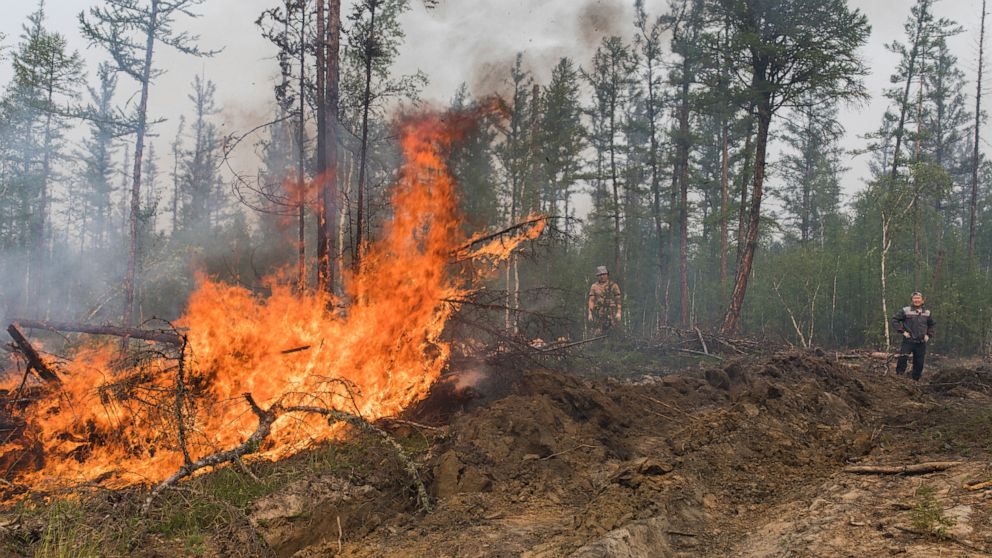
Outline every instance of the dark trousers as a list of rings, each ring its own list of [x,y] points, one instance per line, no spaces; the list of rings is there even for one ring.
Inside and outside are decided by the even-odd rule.
[[[915,381],[920,379],[923,371],[926,352],[926,343],[921,341],[914,341],[909,339],[903,338],[900,351],[901,355],[898,359],[896,369],[896,374],[901,375],[906,372],[908,358],[911,353],[913,360],[912,373],[912,377]]]

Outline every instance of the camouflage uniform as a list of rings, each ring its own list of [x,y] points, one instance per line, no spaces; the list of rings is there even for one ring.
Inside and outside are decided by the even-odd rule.
[[[621,304],[621,292],[618,284],[612,281],[608,281],[604,283],[596,282],[590,288],[588,297],[592,300],[592,322],[596,333],[604,333],[616,327],[618,323],[616,314]]]

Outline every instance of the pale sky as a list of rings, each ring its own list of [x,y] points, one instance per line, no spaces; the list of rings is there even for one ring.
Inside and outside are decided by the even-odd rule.
[[[475,95],[505,88],[510,64],[518,51],[523,51],[528,66],[543,84],[557,58],[567,55],[580,64],[587,64],[600,38],[611,33],[632,37],[633,0],[442,0],[439,8],[428,12],[417,0],[413,0],[413,9],[403,18],[407,39],[395,68],[403,74],[421,69],[431,78],[423,99],[440,104],[447,103],[460,82],[467,82]],[[182,23],[200,36],[203,49],[225,49],[214,58],[198,59],[178,54],[158,44],[157,67],[167,70],[150,94],[150,116],[169,120],[155,131],[160,136],[152,139],[160,156],[165,156],[179,116],[191,112],[187,96],[193,77],[200,71],[216,83],[222,133],[241,133],[265,121],[272,106],[272,84],[277,71],[273,47],[261,37],[254,21],[262,10],[274,4],[274,0],[207,0],[198,10],[202,17]],[[841,120],[847,130],[845,148],[862,149],[866,142],[858,137],[878,127],[887,102],[881,96],[897,59],[883,48],[888,41],[904,40],[902,26],[914,0],[850,0],[851,5],[865,11],[873,28],[871,38],[862,55],[872,72],[865,82],[874,100],[862,107],[844,107]],[[939,14],[958,21],[966,30],[950,43],[969,81],[969,98],[973,93],[973,83],[977,62],[977,25],[981,0],[942,0],[938,5]],[[47,0],[48,28],[61,32],[88,60],[90,80],[94,79],[96,63],[107,58],[103,50],[87,45],[79,34],[76,16],[97,0]],[[0,62],[0,84],[5,85],[12,74],[6,55],[16,43],[26,16],[37,8],[33,0],[0,0],[0,33],[6,34],[4,62]],[[867,155],[849,160],[843,186],[847,195],[859,190],[867,173]],[[123,75],[118,88],[118,103],[127,100],[137,88]],[[647,0],[648,13],[661,14],[668,0]],[[343,0],[343,14],[349,12],[351,2]],[[240,159],[248,163],[247,152]]]

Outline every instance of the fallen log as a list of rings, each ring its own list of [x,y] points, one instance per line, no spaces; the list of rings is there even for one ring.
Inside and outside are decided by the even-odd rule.
[[[862,466],[848,466],[843,469],[844,472],[856,474],[897,475],[904,475],[921,474],[942,471],[964,463],[962,462],[925,462],[922,463],[900,466],[866,465]]]
[[[57,375],[46,365],[37,351],[30,343],[19,328],[17,322],[9,325],[7,330],[17,346],[27,359],[29,369],[33,370],[38,377],[45,382],[54,385],[61,385],[61,381]]]
[[[40,321],[42,320],[18,320],[14,322],[24,328],[33,329],[39,329],[57,332],[65,332],[82,333],[94,335],[103,335],[139,339],[158,342],[173,345],[181,345],[182,341],[181,336],[173,332],[120,327],[107,325],[101,326],[79,323]]]
[[[967,490],[976,491],[988,489],[992,489],[992,481],[987,481],[968,485],[964,486]]]

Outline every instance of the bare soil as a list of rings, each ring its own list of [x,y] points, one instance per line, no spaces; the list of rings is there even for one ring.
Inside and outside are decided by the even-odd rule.
[[[922,383],[810,353],[784,353],[665,375],[618,380],[585,378],[552,372],[490,373],[489,381],[467,389],[453,379],[405,418],[436,427],[424,429],[399,423],[388,426],[416,455],[435,506],[428,514],[416,509],[400,462],[375,444],[318,450],[283,463],[249,465],[255,480],[236,468],[216,473],[238,478],[249,491],[219,509],[206,530],[156,528],[205,492],[209,478],[195,479],[157,506],[132,538],[113,537],[107,555],[122,548],[132,555],[225,555],[389,557],[422,556],[628,557],[739,556],[983,556],[992,554],[992,490],[968,490],[966,483],[992,480],[992,369],[977,363],[929,369]],[[38,549],[46,538],[37,518],[10,513],[0,519],[0,534],[15,555]],[[118,522],[140,501],[140,490],[89,495],[80,523],[89,525],[99,513]],[[842,471],[849,464],[909,464],[927,461],[960,461],[947,471],[915,476],[863,476]]]

